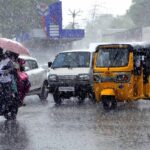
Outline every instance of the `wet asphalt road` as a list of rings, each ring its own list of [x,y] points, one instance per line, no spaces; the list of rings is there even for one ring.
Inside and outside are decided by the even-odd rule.
[[[75,100],[66,101],[59,107],[55,106],[53,99],[50,94],[47,102],[41,103],[37,96],[28,97],[24,100],[27,106],[20,108],[17,119],[17,121],[7,121],[2,117],[0,117],[0,150],[125,150],[134,150],[132,149],[141,150],[146,150],[150,149],[150,101],[143,101],[125,104],[120,104],[116,111],[105,112],[102,108],[101,104],[94,105],[88,99],[83,106],[78,106]]]

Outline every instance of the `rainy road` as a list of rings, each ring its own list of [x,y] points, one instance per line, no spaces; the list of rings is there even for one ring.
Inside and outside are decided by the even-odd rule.
[[[150,101],[143,101],[135,103],[121,104],[117,110],[109,112],[105,112],[100,104],[98,105],[93,105],[87,100],[83,106],[78,106],[75,101],[66,101],[62,106],[58,107],[54,105],[53,100],[50,95],[47,103],[41,103],[38,97],[34,97],[28,97],[24,100],[28,106],[20,108],[18,116],[17,121],[11,121],[7,122],[3,117],[0,117],[0,150],[120,150],[124,149],[131,150],[135,149],[138,150],[146,150],[150,149]]]

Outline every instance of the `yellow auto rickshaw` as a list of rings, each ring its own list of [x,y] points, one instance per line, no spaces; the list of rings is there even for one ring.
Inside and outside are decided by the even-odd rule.
[[[142,99],[146,99],[150,98],[150,44],[142,43],[123,44],[125,43],[121,44],[110,44],[98,45],[95,52],[94,61],[93,71],[94,73],[94,82],[93,87],[95,95],[96,100],[97,102],[101,101],[103,105],[104,109],[115,109],[117,106],[117,102],[132,101]]]

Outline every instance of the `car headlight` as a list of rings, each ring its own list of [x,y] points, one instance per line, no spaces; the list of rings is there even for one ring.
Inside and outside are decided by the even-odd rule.
[[[131,75],[127,73],[121,73],[123,74],[118,74],[116,77],[116,82],[129,82],[131,77]]]
[[[49,81],[57,81],[57,75],[49,75],[48,78]]]
[[[78,76],[79,80],[90,80],[90,76],[87,74],[79,74]]]

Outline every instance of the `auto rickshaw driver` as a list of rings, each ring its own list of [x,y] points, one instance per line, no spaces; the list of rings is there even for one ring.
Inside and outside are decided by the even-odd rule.
[[[143,72],[143,64],[144,60],[141,60],[144,58],[144,54],[145,46],[147,45],[135,44],[106,44],[104,45],[99,45],[96,50],[94,60],[94,65],[93,69],[94,75],[94,87],[93,87],[95,95],[97,102],[101,101],[103,104],[104,109],[112,109],[116,108],[118,100],[119,101],[131,101],[149,97],[150,95],[150,81],[149,77],[150,71],[148,75],[148,81],[146,84],[144,81],[145,72]],[[104,54],[108,56],[104,58]]]

